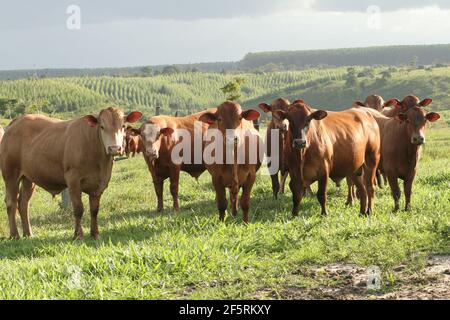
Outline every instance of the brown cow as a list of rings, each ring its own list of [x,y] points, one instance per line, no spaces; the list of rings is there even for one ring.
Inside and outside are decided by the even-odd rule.
[[[129,159],[130,153],[132,157],[135,157],[135,155],[140,153],[143,152],[144,146],[139,134],[136,133],[131,126],[128,126],[125,132],[124,145],[125,143],[125,152],[127,159],[128,157]]]
[[[357,187],[358,196],[361,203],[360,214],[371,214],[374,195],[374,188],[373,183],[380,158],[380,137],[378,125],[372,116],[355,108],[341,112],[329,112],[321,110],[314,110],[305,103],[297,102],[290,106],[288,112],[276,111],[280,118],[289,120],[288,143],[286,144],[287,162],[289,173],[291,178],[290,187],[293,194],[293,215],[297,217],[299,210],[299,205],[303,196],[305,188],[315,181],[319,183],[317,197],[321,205],[323,215],[327,215],[326,206],[326,191],[329,178],[336,181],[350,176]]]
[[[170,189],[173,199],[173,209],[179,212],[179,201],[178,197],[179,181],[180,171],[186,172],[196,179],[206,170],[201,156],[199,161],[194,160],[195,155],[191,152],[192,156],[190,163],[183,162],[175,164],[172,158],[172,151],[178,144],[184,142],[177,133],[178,130],[184,130],[190,134],[190,143],[191,151],[194,149],[194,137],[195,123],[198,122],[201,128],[201,134],[207,129],[207,125],[201,123],[199,119],[206,111],[183,117],[159,116],[154,116],[142,125],[140,129],[132,129],[137,134],[139,134],[144,146],[144,157],[152,177],[157,198],[157,212],[163,211],[163,188],[164,182],[168,177],[170,180]]]
[[[101,111],[98,116],[90,115],[70,121],[64,121],[40,115],[28,115],[18,118],[12,122],[6,131],[0,149],[0,165],[6,189],[5,200],[9,219],[10,233],[11,238],[20,238],[16,223],[16,212],[18,207],[22,223],[24,236],[33,236],[28,215],[28,205],[36,184],[55,196],[68,187],[75,217],[75,239],[83,239],[81,221],[84,210],[82,199],[82,192],[89,195],[91,219],[91,235],[95,240],[99,236],[97,221],[100,199],[110,180],[114,156],[121,153],[125,122],[135,123],[143,115],[139,112],[133,112],[126,116],[119,109],[109,108]]]
[[[285,98],[280,98],[273,101],[270,105],[266,103],[260,103],[258,107],[266,113],[272,112],[272,118],[267,129],[266,136],[266,154],[269,159],[272,157],[278,157],[279,169],[275,174],[271,174],[273,196],[277,199],[278,193],[284,193],[286,178],[287,180],[288,173],[284,165],[284,143],[289,124],[288,120],[283,120],[278,118],[275,113],[278,110],[287,111],[291,103]],[[272,150],[272,141],[271,137],[274,135],[278,136],[278,154],[274,154],[275,150]],[[278,176],[281,171],[281,186]],[[272,165],[268,162],[268,166]]]
[[[0,126],[0,144],[3,138],[4,134],[4,132],[5,132],[2,126]]]
[[[385,103],[384,109],[383,109],[382,113],[386,116],[391,118],[395,117],[400,113],[406,113],[409,109],[414,107],[418,105],[422,107],[426,107],[432,103],[432,99],[427,98],[422,101],[417,97],[413,95],[407,95],[401,102],[397,99],[392,99]]]
[[[208,112],[201,116],[200,120],[210,125],[209,133],[214,129],[218,129],[223,141],[219,143],[216,139],[209,143],[208,147],[213,146],[216,151],[215,156],[219,157],[218,152],[223,151],[222,157],[214,162],[206,164],[206,168],[210,173],[212,177],[212,182],[216,192],[216,201],[219,212],[220,221],[223,221],[228,204],[226,196],[226,188],[230,188],[230,196],[233,216],[236,216],[238,211],[238,196],[239,190],[242,186],[242,195],[240,201],[240,205],[243,211],[243,219],[245,223],[249,223],[249,212],[251,191],[256,178],[256,174],[260,167],[262,160],[260,154],[260,137],[258,132],[254,128],[252,121],[259,118],[260,115],[258,111],[252,109],[244,111],[238,103],[230,102],[225,102],[218,107],[216,112]],[[232,159],[226,159],[227,153],[234,155]],[[242,155],[242,160],[238,155]],[[254,156],[254,161],[250,158]]]
[[[368,96],[365,101],[364,104],[365,107],[369,108],[382,112],[385,105],[385,101],[384,100],[381,96],[377,95],[370,95],[372,96]]]
[[[428,113],[422,107],[431,103],[430,99],[426,99],[421,102],[418,98],[415,105],[409,105],[407,111],[399,113],[396,117],[385,121],[383,128],[381,151],[382,159],[382,167],[386,175],[390,185],[395,204],[394,212],[399,210],[400,189],[398,185],[398,179],[404,180],[405,204],[405,211],[410,210],[412,188],[422,150],[421,146],[425,143],[425,132],[426,122],[436,122],[440,117],[439,113],[432,112]]]

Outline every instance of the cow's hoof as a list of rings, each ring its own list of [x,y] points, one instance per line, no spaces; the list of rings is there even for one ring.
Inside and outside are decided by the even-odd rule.
[[[91,237],[92,239],[97,241],[99,238],[99,234],[98,233],[96,234],[91,234]]]
[[[80,241],[84,240],[84,235],[82,234],[74,234],[73,240],[76,241]]]

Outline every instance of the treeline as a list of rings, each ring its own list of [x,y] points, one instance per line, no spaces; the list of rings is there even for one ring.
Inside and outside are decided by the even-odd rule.
[[[345,66],[405,66],[413,64],[426,66],[433,65],[441,66],[450,63],[450,44],[438,45],[394,46],[343,49],[290,51],[251,53],[247,54],[242,61],[234,62],[199,63],[193,64],[148,66],[121,68],[68,69],[15,70],[9,71],[0,71],[0,80],[13,80],[29,78],[91,77],[147,77],[180,73],[212,72],[225,74],[230,73],[242,73],[251,72],[256,73],[301,70],[313,68],[325,68]]]
[[[358,48],[340,49],[318,50],[253,53],[247,54],[239,64],[239,68],[243,70],[249,70],[271,66],[277,66],[283,69],[301,69],[320,66],[331,66],[335,67],[344,66],[374,66],[378,65],[389,66],[398,66],[414,64],[421,65],[428,65],[445,64],[450,62],[450,44],[443,45],[390,46],[380,47]]]

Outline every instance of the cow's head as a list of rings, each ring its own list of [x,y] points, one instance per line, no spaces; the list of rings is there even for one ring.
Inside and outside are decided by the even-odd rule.
[[[381,112],[382,111],[384,106],[385,106],[385,102],[383,98],[381,96],[377,95],[372,95],[367,97],[364,103],[364,106]]]
[[[419,98],[413,95],[408,95],[410,96],[407,96],[401,101],[395,98],[388,101],[384,104],[384,107],[394,107],[399,110],[397,111],[400,113],[404,113],[408,111],[410,109],[416,107],[425,107],[431,104],[433,100],[428,98],[425,99],[421,101]]]
[[[124,153],[123,143],[125,134],[125,123],[136,123],[142,116],[142,112],[134,111],[125,116],[121,110],[110,107],[109,108],[102,110],[98,116],[90,115],[85,116],[83,119],[88,125],[94,128],[98,128],[100,138],[105,148],[106,154],[114,156]]]
[[[326,111],[320,110],[314,111],[306,104],[302,101],[297,101],[288,108],[290,109],[286,112],[284,111],[277,111],[277,116],[283,119],[287,119],[289,122],[289,127],[292,146],[294,149],[301,150],[305,149],[309,146],[308,135],[311,126],[314,121],[319,121],[323,119],[328,115]]]
[[[166,126],[161,127],[161,125],[154,122],[150,120],[142,125],[139,129],[132,129],[132,132],[136,135],[140,135],[142,141],[145,149],[145,154],[150,161],[153,161],[159,158],[160,148],[161,148],[162,138],[168,136],[172,135],[174,133],[174,129]]]
[[[427,121],[434,122],[440,119],[440,115],[438,113],[432,112],[429,113],[424,109],[420,106],[414,106],[408,110],[404,113],[399,113],[396,117],[397,120],[406,125],[406,130],[412,144],[417,145],[423,145],[425,142],[425,127]]]
[[[228,148],[239,144],[240,135],[238,131],[240,129],[243,119],[250,121],[254,121],[260,117],[260,113],[257,111],[252,109],[244,111],[238,103],[230,102],[225,102],[217,108],[217,112],[206,112],[198,119],[201,121],[208,124],[213,127],[217,127],[225,138],[225,143]],[[233,134],[228,134],[233,131]]]
[[[273,101],[271,105],[270,105],[266,103],[261,103],[259,104],[259,108],[263,110],[266,113],[272,112],[272,119],[274,123],[276,129],[280,130],[282,133],[287,132],[289,125],[289,121],[286,119],[280,119],[276,113],[279,110],[287,112],[289,107],[290,103],[287,99],[283,98],[279,98],[279,99]]]

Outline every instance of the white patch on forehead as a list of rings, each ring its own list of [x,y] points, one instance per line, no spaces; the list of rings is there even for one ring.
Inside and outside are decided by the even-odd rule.
[[[156,141],[161,129],[160,127],[154,124],[145,124],[143,132],[143,135],[146,141],[151,142],[152,142]]]

